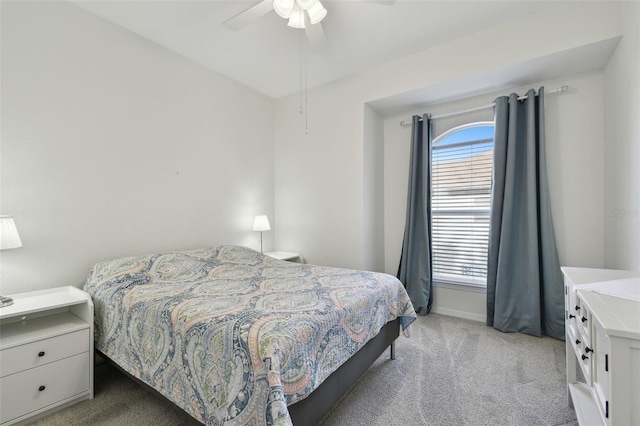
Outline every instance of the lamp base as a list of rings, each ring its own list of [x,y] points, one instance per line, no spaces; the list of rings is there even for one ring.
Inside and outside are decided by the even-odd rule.
[[[8,306],[13,305],[14,302],[12,298],[8,297],[5,297],[0,295],[0,308]]]
[[[260,233],[260,240],[261,250],[261,254],[265,253],[263,251],[263,238],[262,234],[263,234],[261,230]]]

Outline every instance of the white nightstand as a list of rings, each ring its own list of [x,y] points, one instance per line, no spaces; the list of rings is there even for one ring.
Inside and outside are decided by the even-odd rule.
[[[94,359],[93,334],[93,304],[88,294],[77,288],[71,286],[13,295],[14,304],[0,309],[0,422],[2,426],[25,422],[86,399],[93,399],[93,365]]]
[[[264,253],[264,254],[279,260],[293,261],[302,263],[302,259],[299,253],[291,252],[278,251],[274,251],[272,252]]]

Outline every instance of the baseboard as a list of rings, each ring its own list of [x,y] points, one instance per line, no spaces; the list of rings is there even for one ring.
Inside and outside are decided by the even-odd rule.
[[[476,314],[452,309],[444,308],[433,307],[431,312],[438,314],[446,315],[475,321],[479,322],[486,323],[486,315]]]

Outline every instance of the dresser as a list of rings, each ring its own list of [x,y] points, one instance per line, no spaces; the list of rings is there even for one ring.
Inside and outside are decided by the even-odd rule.
[[[640,294],[640,276],[639,272],[600,269],[563,267],[565,287],[566,355],[568,402],[574,408],[580,425],[640,425],[640,349],[640,303],[637,299]]]
[[[72,286],[11,295],[15,304],[0,309],[0,426],[21,424],[83,400],[93,398],[93,304],[88,294]]]

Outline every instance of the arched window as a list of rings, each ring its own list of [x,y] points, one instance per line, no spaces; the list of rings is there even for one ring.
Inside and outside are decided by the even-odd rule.
[[[433,274],[436,281],[486,286],[486,273],[492,174],[494,122],[478,122],[459,126],[448,131],[434,139],[432,150],[432,230]]]

